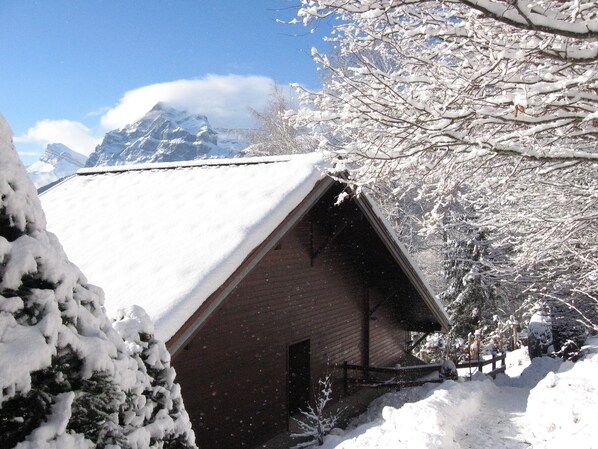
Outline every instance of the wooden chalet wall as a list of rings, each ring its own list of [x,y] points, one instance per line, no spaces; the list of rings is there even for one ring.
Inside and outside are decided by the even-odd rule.
[[[315,209],[286,234],[276,249],[271,250],[242,281],[202,326],[196,336],[173,360],[187,409],[200,447],[214,449],[251,448],[288,427],[287,375],[289,346],[309,339],[311,394],[317,389],[317,380],[333,370],[334,365],[343,363],[364,364],[371,360],[372,366],[387,366],[397,362],[402,356],[408,333],[402,329],[390,304],[381,304],[370,321],[367,310],[385,294],[372,285],[365,270],[347,252],[347,245],[355,244],[341,237],[330,240],[342,219],[342,214],[336,218],[336,223],[327,223],[326,211],[328,206]],[[332,375],[340,379],[342,371],[337,369]],[[315,259],[311,257],[317,248],[322,249]],[[329,195],[321,201],[330,203],[333,198]],[[334,389],[340,393],[342,388],[339,382]],[[366,343],[367,334],[371,343]]]

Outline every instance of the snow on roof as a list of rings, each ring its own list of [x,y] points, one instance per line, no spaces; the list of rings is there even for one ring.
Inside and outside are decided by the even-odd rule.
[[[41,198],[48,222],[48,229],[56,234],[73,262],[88,276],[90,282],[105,289],[107,314],[114,317],[119,308],[137,304],[145,309],[154,322],[158,338],[167,342],[207,298],[228,279],[255,247],[262,243],[278,225],[307,195],[323,176],[323,161],[318,154],[282,157],[256,158],[82,169],[74,176],[43,193]]]

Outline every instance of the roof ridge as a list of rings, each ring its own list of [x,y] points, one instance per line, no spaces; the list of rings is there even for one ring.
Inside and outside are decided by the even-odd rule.
[[[265,164],[287,162],[305,155],[286,155],[282,156],[269,156],[241,158],[219,158],[184,161],[149,163],[125,165],[113,166],[105,166],[87,167],[79,169],[76,173],[78,175],[88,175],[108,173],[116,173],[132,171],[159,170],[164,170],[182,168],[207,167],[230,166],[239,166]]]

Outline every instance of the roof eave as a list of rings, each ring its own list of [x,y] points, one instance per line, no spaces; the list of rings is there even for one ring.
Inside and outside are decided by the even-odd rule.
[[[409,280],[413,285],[440,326],[442,331],[447,332],[450,327],[450,322],[443,305],[437,299],[432,289],[428,284],[424,276],[409,255],[406,249],[399,240],[395,232],[390,226],[387,220],[383,218],[382,213],[373,199],[367,194],[362,194],[356,196],[354,200],[403,271]]]

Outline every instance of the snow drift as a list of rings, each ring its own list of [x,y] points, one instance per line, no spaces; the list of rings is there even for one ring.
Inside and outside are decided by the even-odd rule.
[[[535,358],[531,363],[524,348],[510,353],[507,362],[507,375],[499,375],[495,381],[482,374],[475,375],[471,381],[446,382],[438,386],[430,384],[387,394],[372,402],[367,412],[352,422],[346,430],[335,429],[325,439],[323,449],[385,449],[427,449],[432,448],[455,449],[463,448],[488,449],[505,448],[560,449],[564,447],[593,448],[598,434],[596,423],[598,419],[598,338],[594,338],[584,349],[585,355],[577,364],[547,357]]]

